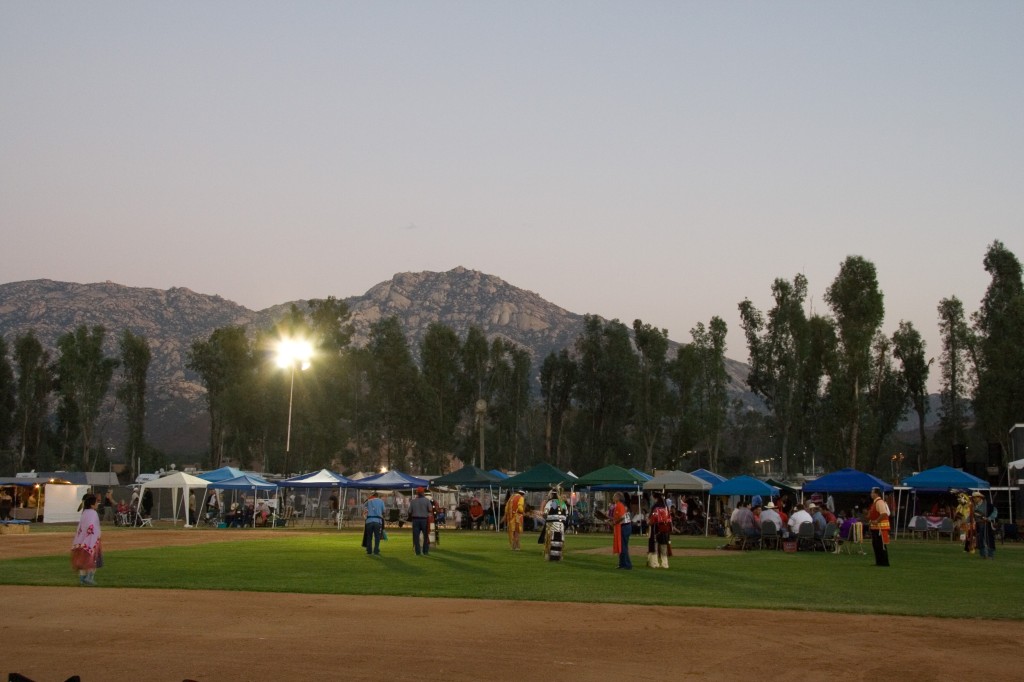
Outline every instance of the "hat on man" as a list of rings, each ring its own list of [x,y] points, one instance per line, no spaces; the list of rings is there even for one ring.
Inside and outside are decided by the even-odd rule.
[[[808,510],[817,509],[817,505],[812,501],[807,504],[806,509]]]
[[[984,498],[984,494],[979,491],[975,491],[972,493],[972,497],[983,498]]]
[[[766,509],[774,509],[776,508],[774,504],[770,499],[769,502],[763,506]]]

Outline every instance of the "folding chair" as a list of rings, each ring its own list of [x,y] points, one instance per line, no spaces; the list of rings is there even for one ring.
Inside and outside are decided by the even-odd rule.
[[[820,540],[824,551],[835,553],[838,553],[838,527],[836,523],[828,523]]]
[[[764,548],[766,544],[774,544],[774,549],[779,549],[781,538],[779,532],[774,523],[770,521],[763,521],[761,527],[760,548]]]
[[[863,522],[856,522],[851,526],[849,537],[841,541],[840,548],[845,549],[848,554],[853,554],[853,546],[856,544],[859,550],[859,554],[864,555],[863,542]]]

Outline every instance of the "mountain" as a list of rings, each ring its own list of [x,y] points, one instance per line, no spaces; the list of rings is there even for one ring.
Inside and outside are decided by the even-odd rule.
[[[215,329],[229,325],[243,325],[253,330],[269,328],[294,304],[305,310],[305,300],[283,303],[257,312],[217,296],[201,294],[181,287],[164,290],[123,286],[111,282],[88,284],[35,280],[0,285],[0,334],[11,343],[16,336],[33,329],[45,347],[53,348],[59,336],[81,325],[103,325],[108,331],[108,354],[117,355],[117,338],[125,328],[146,337],[152,350],[147,421],[147,440],[166,453],[191,455],[206,449],[207,423],[204,390],[197,377],[185,368],[187,353],[194,340],[207,338]],[[365,294],[344,299],[351,309],[355,345],[365,344],[372,323],[394,315],[400,319],[414,350],[431,322],[440,321],[462,335],[474,324],[490,338],[503,337],[529,350],[537,373],[547,353],[571,346],[583,328],[583,315],[567,311],[533,293],[516,287],[495,276],[459,267],[447,272],[400,273],[368,290]],[[727,365],[735,395],[751,402],[745,383],[747,366],[729,359]],[[105,440],[115,444],[123,441],[123,424],[116,411],[104,427]]]

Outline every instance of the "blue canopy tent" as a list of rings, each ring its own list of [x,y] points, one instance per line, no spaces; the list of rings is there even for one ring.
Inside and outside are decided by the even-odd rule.
[[[315,488],[320,490],[320,499],[324,488],[338,488],[339,492],[344,491],[342,495],[347,495],[347,488],[352,486],[353,481],[346,477],[326,469],[300,475],[278,482],[278,486],[282,488]],[[342,516],[340,510],[345,508],[345,501],[344,496],[340,502],[339,512],[336,519],[337,528],[341,528]],[[317,506],[319,507],[321,501],[318,497]]]
[[[851,468],[845,468],[820,477],[803,485],[803,491],[814,493],[868,493],[876,486],[885,492],[892,492],[894,489],[892,485],[870,474]]]
[[[277,485],[269,482],[261,477],[251,474],[243,474],[237,477],[211,482],[207,486],[208,489],[235,490],[252,490],[255,503],[256,493],[260,490],[269,491],[277,489]],[[253,515],[253,525],[255,528],[255,512]]]
[[[690,473],[695,476],[710,483],[713,486],[719,483],[724,482],[729,479],[716,473],[702,468],[700,468]]]
[[[508,479],[509,475],[505,473],[498,469],[492,469],[487,472],[492,475],[502,480]]]
[[[419,487],[428,488],[430,480],[420,478],[395,470],[373,475],[362,479],[352,480],[349,487],[365,490],[411,490]]]
[[[220,468],[196,475],[201,478],[210,482],[217,482],[239,477],[245,473],[238,469],[233,467],[224,466]]]
[[[723,482],[713,485],[709,493],[714,496],[731,496],[735,495],[744,496],[770,496],[778,494],[779,489],[751,476],[741,475]]]
[[[755,496],[770,497],[778,494],[780,489],[751,476],[743,475],[713,485],[709,492],[709,496]]]
[[[990,488],[990,484],[984,480],[958,469],[942,465],[905,478],[903,484],[917,491],[948,491],[954,489],[974,490]]]
[[[961,470],[946,465],[942,465],[908,477],[903,480],[903,485],[912,489],[914,493],[916,506],[916,498],[919,492],[948,492],[952,490],[986,490],[990,488],[990,484],[986,481]]]

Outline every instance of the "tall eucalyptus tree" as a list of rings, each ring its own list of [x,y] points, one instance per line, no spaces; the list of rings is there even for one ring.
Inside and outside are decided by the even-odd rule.
[[[1009,451],[1009,430],[1016,423],[1024,422],[1024,282],[1020,260],[998,240],[990,245],[984,259],[984,266],[991,278],[980,307],[974,316],[974,328],[977,340],[976,351],[977,383],[975,389],[973,403],[979,429],[989,443],[1001,443],[1004,453]]]
[[[65,408],[74,413],[77,419],[81,452],[80,462],[83,470],[91,470],[96,425],[103,401],[107,394],[115,368],[119,365],[117,359],[105,357],[103,347],[105,331],[104,326],[94,326],[91,330],[82,324],[75,331],[64,334],[56,340],[59,356],[57,361],[58,391]]]
[[[921,471],[928,460],[928,450],[926,428],[926,418],[929,407],[929,395],[927,383],[930,371],[931,360],[926,359],[925,342],[911,321],[901,321],[897,330],[893,335],[893,353],[901,365],[901,381],[907,397],[917,417],[918,425],[919,447],[917,453],[916,470]]]
[[[119,338],[119,348],[121,356],[122,380],[116,392],[117,398],[125,408],[127,431],[125,452],[130,471],[134,471],[137,462],[142,458],[140,470],[136,474],[149,469],[154,464],[142,455],[148,454],[145,444],[145,430],[147,375],[151,360],[151,350],[145,337],[137,335],[126,329]]]
[[[844,261],[836,278],[826,291],[825,299],[832,311],[838,333],[837,373],[831,377],[830,387],[840,420],[843,443],[850,467],[856,468],[859,444],[859,433],[865,397],[864,392],[870,378],[872,342],[884,319],[884,296],[879,288],[874,264],[860,256],[849,256]]]
[[[42,345],[32,330],[18,337],[14,341],[14,362],[17,372],[16,399],[17,404],[15,413],[17,448],[15,463],[18,469],[40,467],[50,398],[54,387],[55,379],[50,353]]]

